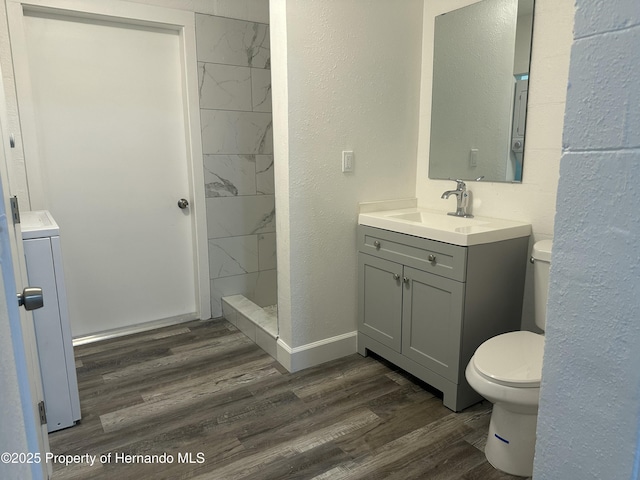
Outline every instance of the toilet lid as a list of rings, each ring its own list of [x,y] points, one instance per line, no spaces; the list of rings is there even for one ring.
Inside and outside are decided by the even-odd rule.
[[[484,342],[476,351],[474,355],[474,366],[479,373],[490,380],[509,386],[520,387],[536,387],[540,385],[544,344],[544,336],[527,331],[519,331],[499,335]]]

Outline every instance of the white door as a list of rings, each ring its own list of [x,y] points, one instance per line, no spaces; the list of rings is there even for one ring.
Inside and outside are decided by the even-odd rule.
[[[208,265],[198,255],[206,252],[206,231],[204,249],[199,245],[198,224],[204,221],[194,216],[194,207],[204,205],[204,194],[199,192],[193,143],[200,141],[190,120],[186,71],[197,66],[185,63],[185,32],[162,24],[136,23],[111,16],[79,16],[76,10],[67,11],[21,8],[21,31],[24,35],[25,59],[14,56],[15,63],[25,60],[24,79],[16,72],[21,119],[29,106],[32,112],[33,132],[23,129],[32,210],[49,209],[60,226],[70,319],[74,338],[125,329],[150,322],[195,319],[208,311],[208,282],[199,265]],[[27,144],[33,140],[37,143],[30,158]],[[178,208],[182,198],[190,205]],[[101,5],[120,5],[116,2],[105,2]]]
[[[38,404],[44,399],[32,314],[24,309],[18,309],[16,296],[27,284],[26,267],[20,227],[11,214],[10,195],[8,180],[6,141],[8,137],[4,129],[7,122],[2,79],[0,74],[0,197],[0,264],[1,268],[0,285],[0,367],[0,408],[3,418],[0,430],[0,452],[25,453],[24,457],[4,458],[0,465],[0,478],[47,478],[52,472],[52,465],[45,462],[49,446],[46,423],[41,425]]]

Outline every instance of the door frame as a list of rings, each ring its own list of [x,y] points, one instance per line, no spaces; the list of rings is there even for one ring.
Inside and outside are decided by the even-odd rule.
[[[23,17],[25,11],[55,13],[83,18],[100,19],[135,25],[167,29],[177,32],[180,39],[185,133],[187,148],[187,164],[191,205],[191,219],[195,257],[194,270],[196,290],[195,294],[198,319],[207,319],[211,318],[210,288],[203,157],[202,152],[196,48],[195,13],[186,11],[114,0],[102,0],[98,2],[89,2],[81,0],[7,0],[7,13],[21,132],[24,152],[30,204],[32,210],[45,209],[44,180],[41,174],[35,112],[29,70],[27,45]]]

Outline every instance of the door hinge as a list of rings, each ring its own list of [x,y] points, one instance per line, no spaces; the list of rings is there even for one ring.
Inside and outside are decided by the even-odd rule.
[[[40,424],[43,425],[47,423],[46,412],[45,403],[46,402],[42,401],[38,403],[38,407],[40,419]]]
[[[10,200],[11,210],[12,215],[14,224],[20,223],[20,214],[19,209],[18,200],[17,196],[13,196]]]

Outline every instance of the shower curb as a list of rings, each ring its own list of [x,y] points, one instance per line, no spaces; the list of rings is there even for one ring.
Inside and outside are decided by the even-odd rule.
[[[222,303],[223,317],[237,328],[273,358],[277,360],[277,316],[268,312],[263,308],[248,299],[243,295],[234,295],[222,298]]]

